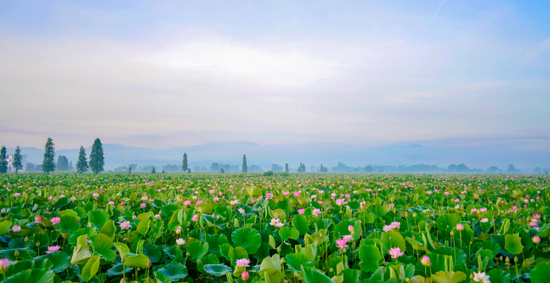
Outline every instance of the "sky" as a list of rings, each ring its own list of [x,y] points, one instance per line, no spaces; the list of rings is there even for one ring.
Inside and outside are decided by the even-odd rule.
[[[243,141],[264,144],[310,144],[327,143],[375,146],[408,142],[466,141],[470,144],[493,142],[510,143],[523,149],[550,150],[550,1],[439,1],[135,1],[22,1],[0,1],[0,145],[42,148],[47,137],[52,137],[58,148],[77,148],[81,145],[89,146],[97,136],[104,142],[160,149],[209,143]]]

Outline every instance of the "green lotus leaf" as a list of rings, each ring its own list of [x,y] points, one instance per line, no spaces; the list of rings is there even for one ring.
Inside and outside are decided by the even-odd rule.
[[[388,250],[392,248],[398,247],[402,250],[400,251],[405,251],[406,249],[406,245],[405,241],[403,237],[399,232],[395,231],[390,231],[382,233],[382,235],[381,240],[384,245],[385,249]]]
[[[382,258],[379,249],[374,246],[370,245],[364,246],[363,245],[359,247],[359,258],[361,259],[360,268],[366,272],[373,272],[377,270],[379,266],[379,263]]]
[[[147,268],[148,266],[149,258],[143,254],[136,254],[128,253],[127,252],[126,257],[124,262],[126,266],[134,267]]]
[[[342,272],[343,274],[343,282],[341,283],[351,283],[360,282],[361,271],[360,270],[352,269],[346,269]]]
[[[226,274],[227,273],[231,273],[232,271],[232,269],[226,265],[224,264],[208,264],[204,265],[204,270],[209,274],[219,277]]]
[[[107,220],[109,220],[109,215],[106,211],[102,210],[93,210],[88,213],[89,221],[91,223],[96,227],[98,228],[102,228]]]
[[[7,220],[3,220],[5,221],[0,222],[0,235],[3,235],[8,234],[11,230],[12,225],[12,221]]]
[[[302,275],[303,275],[305,283],[335,283],[334,281],[327,276],[321,272],[317,270],[315,270],[311,268],[304,267]]]
[[[493,269],[486,273],[490,278],[491,283],[510,283],[510,273],[499,269]],[[550,273],[546,273],[545,279],[547,280],[543,281],[533,281],[533,271],[531,271],[531,282],[535,283],[542,282],[547,282],[548,276]]]
[[[434,283],[458,283],[463,281],[467,279],[467,275],[460,271],[456,272],[442,271],[440,271],[432,275],[432,279]]]
[[[86,282],[93,278],[98,271],[100,266],[100,257],[96,255],[97,256],[94,256],[90,257],[85,265],[82,269],[81,274],[82,279]]]
[[[257,252],[262,242],[261,237],[258,231],[252,228],[239,228],[232,233],[231,238],[235,246],[240,246],[247,250],[248,254],[253,254]]]
[[[543,283],[548,282],[548,281],[550,274],[550,263],[538,263],[533,269],[530,274],[530,281],[533,283]]]
[[[115,224],[113,220],[107,220],[104,224],[100,231],[100,233],[102,233],[110,237],[110,238],[114,238],[114,236],[116,232],[116,228]]]
[[[263,195],[263,193],[261,189],[257,187],[253,186],[250,186],[245,188],[245,192],[248,196],[252,198],[256,198]]]
[[[19,272],[3,281],[7,283],[53,283],[55,274],[53,271],[44,270],[36,269],[30,269]]]
[[[521,238],[517,235],[511,234],[509,234],[505,236],[505,250],[511,253],[512,254],[516,255],[521,253],[524,247],[521,242]]]
[[[79,229],[81,227],[75,222],[77,222],[77,218],[74,217],[69,215],[64,215],[66,216],[62,216],[60,221],[59,226],[60,230],[69,233],[71,233]]]
[[[295,215],[292,220],[293,226],[299,231],[300,235],[303,235],[309,232],[309,222],[306,216],[304,215],[302,215],[298,214],[300,215]]]
[[[147,256],[151,261],[152,263],[156,263],[157,262],[161,259],[162,255],[162,252],[160,248],[155,245],[145,244],[143,247],[143,254]]]
[[[259,272],[261,276],[265,276],[261,274],[265,273],[270,274],[274,274],[279,271],[281,270],[281,265],[280,256],[277,254],[272,255],[274,256],[264,258],[262,261]]]
[[[112,238],[102,233],[97,234],[91,237],[90,238],[93,244],[93,247],[94,253],[98,254],[104,257],[106,261],[112,261],[116,258],[116,254],[112,249],[112,248],[114,244]]]
[[[208,253],[209,245],[207,242],[202,242],[196,241],[190,243],[187,249],[187,252],[191,255],[190,258],[195,261],[199,259]]]
[[[290,269],[294,272],[302,273],[302,267],[304,267],[315,268],[315,264],[308,259],[304,254],[300,253],[292,253],[294,254],[289,254],[284,257],[285,261],[285,262]]]
[[[225,244],[229,244],[229,240],[227,238],[224,234],[208,234],[206,237],[206,242],[208,242],[209,246],[209,252],[213,253],[214,254],[219,255],[219,250],[220,246]]]
[[[124,272],[123,271],[124,266],[122,263],[118,263],[107,270],[107,276],[111,277],[114,276],[119,276],[123,275]],[[125,269],[125,273],[129,273],[129,272],[133,271],[134,268],[132,267],[126,266]]]
[[[249,256],[247,252],[243,247],[238,246],[233,249],[230,249],[229,252],[229,256],[231,260],[231,263],[233,266],[236,265],[236,260],[246,258],[250,257]]]
[[[182,226],[183,220],[183,210],[176,210],[178,211],[174,211],[168,224],[168,229],[171,230],[175,230],[178,226]]]
[[[173,262],[169,264],[162,267],[162,268],[158,269],[158,272],[162,274],[167,278],[168,278],[172,281],[178,281],[183,278],[187,277],[188,275],[187,267],[186,267],[182,264],[175,262]]]
[[[145,235],[149,229],[151,221],[150,219],[145,219],[141,221],[140,221],[136,229],[136,233],[137,232],[142,235]]]
[[[281,239],[285,241],[289,239],[287,238],[293,238],[291,239],[297,240],[300,235],[300,232],[294,227],[283,227],[279,229],[279,235],[281,238]]]
[[[90,257],[92,256],[90,251],[88,247],[79,244],[74,248],[73,253],[71,260],[71,265],[79,264],[83,264],[87,262]]]
[[[46,255],[46,256],[51,263],[52,261],[53,267],[50,269],[57,273],[59,273],[63,271],[69,267],[70,265],[70,259],[68,255],[62,252],[54,252],[56,253],[51,253]]]
[[[461,220],[460,216],[451,213],[447,213],[438,217],[436,221],[438,229],[443,233],[448,236],[449,236],[452,229],[456,227],[456,226]]]
[[[126,244],[118,242],[117,242],[113,244],[115,245],[115,247],[119,253],[119,254],[123,261],[124,261],[125,258],[127,253],[130,253],[130,250]]]

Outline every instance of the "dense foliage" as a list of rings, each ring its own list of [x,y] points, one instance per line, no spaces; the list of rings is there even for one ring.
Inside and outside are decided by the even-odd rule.
[[[550,178],[543,175],[448,175],[362,174],[277,174],[270,176],[251,174],[80,174],[57,173],[53,174],[1,174],[0,271],[6,282],[206,282],[304,282],[308,283],[389,282],[445,283],[472,282],[550,282],[549,205]]]

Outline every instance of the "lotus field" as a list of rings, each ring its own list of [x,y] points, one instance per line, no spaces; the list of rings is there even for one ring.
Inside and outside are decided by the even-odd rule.
[[[383,282],[451,283],[466,282],[550,282],[550,197],[550,178],[543,175],[457,175],[355,174],[298,174],[267,176],[256,174],[67,174],[7,174],[0,177],[1,196],[0,243],[0,277],[4,282],[35,283],[60,282],[287,282],[326,283]]]

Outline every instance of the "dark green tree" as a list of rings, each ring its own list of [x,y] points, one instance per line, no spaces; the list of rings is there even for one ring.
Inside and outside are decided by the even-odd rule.
[[[65,156],[61,155],[57,157],[59,158],[58,159],[56,169],[58,171],[69,171],[69,164],[68,160]]]
[[[8,163],[6,154],[6,150],[5,146],[2,146],[0,150],[0,173],[7,173],[8,167]]]
[[[16,175],[17,174],[19,170],[23,169],[22,158],[20,148],[21,147],[17,146],[13,157],[13,162],[12,164],[15,170]]]
[[[155,166],[154,165],[151,171],[152,174],[155,174],[156,172]]]
[[[55,150],[53,140],[49,137],[46,144],[45,143],[45,148],[44,157],[42,165],[42,171],[46,173],[54,172],[55,170],[55,164],[54,160],[55,154]]]
[[[88,162],[87,162],[85,150],[83,146],[80,147],[78,162],[77,160],[76,167],[78,173],[82,173],[87,172],[88,168]]]
[[[284,171],[287,172],[289,172],[289,168],[288,163],[285,163],[285,167]]]
[[[246,155],[243,155],[242,171],[243,173],[247,173],[248,171],[247,164]]]
[[[184,153],[183,158],[182,171],[184,172],[188,171],[189,167],[188,169],[188,162],[187,155],[188,154]]]
[[[94,174],[96,174],[104,171],[104,155],[102,146],[101,142],[99,138],[96,138],[92,146],[89,163],[90,167],[90,168]]]

